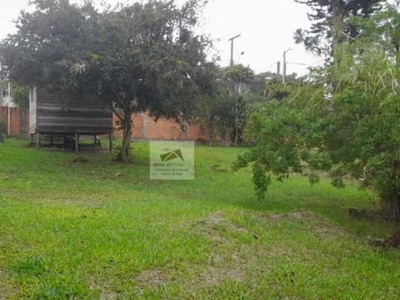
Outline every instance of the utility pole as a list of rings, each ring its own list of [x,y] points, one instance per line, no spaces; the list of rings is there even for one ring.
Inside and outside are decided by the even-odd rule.
[[[231,51],[230,62],[230,66],[233,66],[234,63],[233,58],[234,41],[234,39],[235,39],[241,36],[240,34],[238,35],[237,35],[233,37],[228,40],[229,41],[231,42]]]
[[[277,75],[279,79],[280,73],[280,61],[278,61],[277,64]]]
[[[287,67],[286,56],[287,52],[288,52],[293,49],[290,48],[286,50],[283,53],[283,66],[282,79],[282,83],[285,83],[286,81],[286,75]]]

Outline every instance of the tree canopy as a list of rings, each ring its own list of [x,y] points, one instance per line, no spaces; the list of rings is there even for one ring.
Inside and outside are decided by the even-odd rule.
[[[262,199],[273,179],[283,180],[293,173],[303,173],[308,175],[311,183],[318,183],[320,171],[328,172],[335,187],[344,187],[346,178],[353,178],[363,188],[371,188],[379,198],[382,210],[387,217],[400,218],[400,128],[399,123],[400,115],[399,88],[398,79],[400,75],[397,61],[393,51],[389,52],[384,35],[373,43],[366,36],[355,41],[342,43],[337,50],[338,59],[333,65],[326,67],[325,76],[318,81],[292,87],[285,98],[281,100],[270,100],[251,116],[246,132],[248,137],[255,141],[256,145],[252,150],[239,157],[236,163],[237,168],[253,163],[253,179],[258,197]],[[379,32],[381,27],[394,17],[398,18],[399,14],[390,8],[379,13],[372,20],[360,19],[363,28],[369,28],[372,35]],[[327,93],[326,85],[318,83],[324,81],[337,83],[332,93]],[[395,35],[397,26],[393,26],[385,32],[390,36]]]
[[[1,58],[9,78],[26,84],[43,86],[62,92],[93,98],[107,102],[117,115],[123,132],[123,142],[119,156],[123,162],[129,159],[131,127],[131,114],[140,111],[149,111],[156,119],[162,116],[174,118],[178,121],[190,119],[194,114],[201,94],[213,93],[214,89],[214,63],[207,61],[206,50],[210,43],[204,36],[196,34],[194,29],[198,21],[203,1],[189,0],[180,8],[172,1],[153,1],[128,5],[120,5],[116,8],[99,13],[88,0],[83,6],[72,5],[66,0],[48,1],[36,0],[31,2],[36,9],[32,12],[23,12],[18,21],[18,32],[2,41],[0,49]]]
[[[296,43],[303,43],[306,49],[311,52],[321,55],[333,55],[334,49],[343,42],[357,38],[360,33],[360,29],[354,24],[348,22],[349,17],[354,16],[360,16],[364,18],[370,17],[375,12],[381,8],[381,4],[387,0],[354,0],[350,1],[346,0],[294,0],[295,2],[305,4],[311,8],[312,12],[307,15],[312,24],[308,30],[301,29],[297,29],[294,35]]]
[[[235,145],[239,145],[243,144],[243,132],[246,125],[249,113],[249,99],[250,85],[254,79],[254,73],[252,69],[239,64],[240,65],[234,65],[227,67],[222,70],[222,77],[228,92],[232,100],[234,109],[233,113],[231,139],[231,143]]]

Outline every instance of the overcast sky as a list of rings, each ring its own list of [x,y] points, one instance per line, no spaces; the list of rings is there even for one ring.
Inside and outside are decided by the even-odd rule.
[[[296,3],[292,0],[210,0],[204,13],[205,20],[201,30],[213,38],[215,47],[221,58],[221,66],[229,65],[230,58],[230,43],[228,39],[239,34],[242,36],[234,40],[234,61],[250,67],[257,73],[265,71],[276,71],[277,60],[282,61],[283,51],[292,48],[287,54],[287,74],[295,72],[301,75],[307,73],[307,66],[314,65],[321,59],[305,53],[303,46],[294,44],[293,33],[298,28],[306,28],[310,25],[307,16],[307,6]],[[14,24],[11,22],[18,17],[20,11],[28,6],[29,0],[11,0],[1,4],[0,13],[0,39],[4,38],[7,34],[15,32]],[[107,3],[114,4],[119,0],[102,0]],[[81,3],[81,0],[70,0],[71,3]],[[179,4],[185,0],[174,0]],[[129,2],[128,0],[122,0],[123,4]],[[94,1],[100,4],[101,0]]]

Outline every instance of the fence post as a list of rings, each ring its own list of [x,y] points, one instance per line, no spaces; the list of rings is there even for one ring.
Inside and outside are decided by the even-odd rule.
[[[11,115],[10,110],[10,106],[7,106],[8,109],[7,112],[8,110],[7,115],[8,115],[7,118],[7,124],[8,128],[7,135],[10,136],[11,134],[11,122],[10,117]]]

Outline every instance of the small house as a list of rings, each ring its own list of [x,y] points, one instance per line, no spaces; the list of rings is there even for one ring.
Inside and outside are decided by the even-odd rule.
[[[36,134],[36,146],[40,147],[41,136],[45,135],[50,137],[57,136],[62,136],[64,141],[64,148],[72,148],[78,151],[79,147],[79,137],[82,135],[89,135],[94,137],[95,143],[98,135],[109,135],[110,147],[110,151],[112,146],[111,141],[113,131],[112,110],[104,105],[89,99],[82,99],[78,97],[71,97],[57,94],[38,87],[31,87],[29,95],[29,112],[31,141]]]

